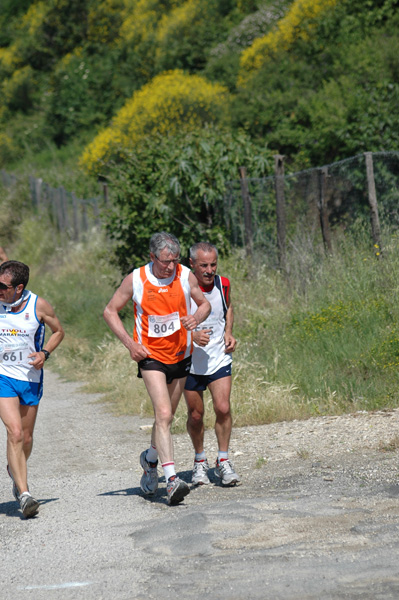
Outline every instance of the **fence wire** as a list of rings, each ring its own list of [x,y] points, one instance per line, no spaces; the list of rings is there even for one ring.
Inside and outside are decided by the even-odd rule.
[[[324,203],[328,226],[333,230],[338,227],[346,229],[360,218],[369,218],[370,213],[369,198],[370,190],[366,165],[366,153],[334,163],[283,176],[286,236],[288,244],[303,235],[315,245],[323,242],[321,222],[322,218],[321,209]],[[257,252],[276,252],[277,242],[276,198],[276,175],[261,179],[251,178],[246,179],[250,197],[253,250]],[[395,227],[399,227],[399,152],[380,152],[371,154],[374,173],[374,180],[380,218]],[[237,180],[227,183],[227,191],[219,208],[224,214],[226,227],[231,243],[236,246],[245,246],[245,229],[244,206],[241,181]]]
[[[360,218],[370,217],[370,185],[366,163],[366,156],[371,157],[376,197],[380,219],[394,227],[399,227],[399,152],[378,152],[361,154],[335,163],[282,176],[285,220],[285,232],[287,244],[297,244],[300,238],[315,247],[326,242],[326,228],[336,228],[347,229]],[[219,222],[223,222],[231,244],[237,247],[247,247],[250,234],[252,250],[258,254],[264,252],[278,260],[278,241],[276,207],[276,174],[265,178],[248,178],[244,180],[247,187],[250,211],[244,206],[243,179],[227,182],[225,195],[215,208]],[[39,209],[47,210],[57,228],[71,239],[77,240],[93,225],[100,225],[100,208],[103,203],[99,198],[78,199],[73,192],[68,192],[63,188],[53,188],[40,179],[29,177],[29,184],[32,203]],[[17,178],[1,169],[2,184],[8,187],[16,184]],[[106,202],[105,187],[104,196]]]
[[[29,184],[30,198],[33,205],[38,212],[45,211],[54,227],[68,239],[75,241],[80,241],[91,227],[101,225],[100,212],[102,202],[99,198],[81,199],[76,196],[74,192],[70,192],[61,187],[55,188],[46,183],[42,179],[29,176]],[[1,172],[1,178],[2,182],[5,187],[12,187],[18,183],[18,178],[2,169]]]

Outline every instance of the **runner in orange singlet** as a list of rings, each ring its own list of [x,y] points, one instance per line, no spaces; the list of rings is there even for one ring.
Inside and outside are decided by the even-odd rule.
[[[111,329],[129,351],[132,359],[138,363],[138,376],[143,379],[153,405],[155,419],[152,431],[151,447],[141,453],[140,460],[143,472],[140,484],[143,492],[148,495],[154,495],[158,487],[157,465],[159,456],[167,484],[168,505],[178,504],[190,492],[189,485],[176,476],[173,452],[173,443],[170,429],[190,368],[193,348],[192,331],[209,315],[211,308],[200,289],[196,278],[187,267],[180,265],[180,246],[176,237],[166,232],[153,234],[150,241],[150,263],[135,270],[126,277],[104,310],[104,318]],[[135,320],[134,337],[128,334],[118,314],[130,300],[133,300]],[[198,307],[192,316],[190,309],[192,298]]]

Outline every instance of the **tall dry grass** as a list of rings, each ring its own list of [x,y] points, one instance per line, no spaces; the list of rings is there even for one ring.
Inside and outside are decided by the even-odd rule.
[[[337,235],[333,255],[325,256],[323,250],[307,243],[291,245],[288,257],[288,273],[283,274],[269,264],[267,256],[257,257],[249,264],[240,250],[219,261],[219,272],[229,277],[232,283],[232,298],[235,314],[235,334],[239,344],[234,356],[232,402],[234,422],[236,426],[306,418],[312,415],[339,413],[397,406],[399,402],[399,306],[397,301],[399,288],[399,239],[395,232],[384,229],[384,254],[382,259],[376,258],[377,250],[371,246],[367,225],[360,224],[350,232]],[[153,415],[142,381],[137,378],[137,365],[133,364],[126,349],[108,330],[102,318],[103,309],[122,278],[110,263],[111,249],[101,232],[93,230],[84,243],[62,245],[47,223],[28,215],[14,230],[16,234],[9,248],[13,257],[32,265],[31,288],[51,301],[66,330],[66,338],[52,358],[51,365],[66,378],[84,382],[86,391],[100,392],[111,410],[117,414]],[[206,427],[213,427],[214,417],[210,395],[205,393]],[[185,409],[183,401],[176,415],[175,429],[182,430],[185,426]],[[132,306],[122,313],[127,329],[133,332]]]

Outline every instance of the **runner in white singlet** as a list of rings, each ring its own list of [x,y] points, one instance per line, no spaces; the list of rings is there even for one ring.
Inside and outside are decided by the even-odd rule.
[[[208,243],[200,242],[190,248],[190,263],[201,289],[212,308],[209,316],[194,333],[194,348],[190,373],[186,381],[184,393],[188,410],[187,429],[193,443],[195,454],[192,481],[194,485],[209,484],[209,466],[204,448],[204,425],[203,421],[204,411],[203,392],[207,387],[211,394],[216,417],[215,424],[215,431],[218,443],[218,454],[214,473],[218,482],[223,486],[231,487],[240,483],[240,478],[235,471],[232,461],[228,457],[229,444],[232,428],[232,421],[230,401],[231,387],[231,372],[232,354],[236,346],[236,341],[232,334],[233,322],[233,308],[231,302],[230,284],[229,280],[216,274],[218,253],[216,247]],[[191,306],[195,310],[195,302]]]
[[[45,300],[26,289],[29,278],[29,267],[18,261],[5,261],[0,266],[0,417],[7,430],[7,470],[13,482],[13,494],[26,518],[33,516],[38,512],[39,503],[29,492],[27,477],[27,462],[32,450],[34,428],[40,399],[42,395],[43,373],[43,366],[53,350],[59,345],[64,336],[64,331],[51,305]],[[52,332],[43,349],[45,329],[47,324]]]

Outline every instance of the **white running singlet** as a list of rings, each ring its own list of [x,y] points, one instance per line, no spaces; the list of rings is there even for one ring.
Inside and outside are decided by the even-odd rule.
[[[44,342],[45,328],[44,324],[39,322],[36,313],[37,294],[31,294],[24,308],[18,312],[6,312],[5,306],[0,303],[0,374],[17,380],[40,383],[42,375],[42,369],[35,369],[29,362],[28,355],[41,350]]]
[[[209,342],[206,347],[201,347],[194,343],[194,348],[192,356],[192,363],[190,373],[197,375],[211,375],[223,367],[229,365],[232,361],[231,353],[225,353],[225,343],[224,339],[225,325],[225,307],[221,289],[215,284],[210,292],[202,291],[205,297],[211,305],[211,312],[205,321],[204,321],[195,329],[198,331],[205,329],[212,329]],[[192,314],[198,309],[196,304],[191,298],[191,312]],[[215,279],[220,276],[216,275]]]

